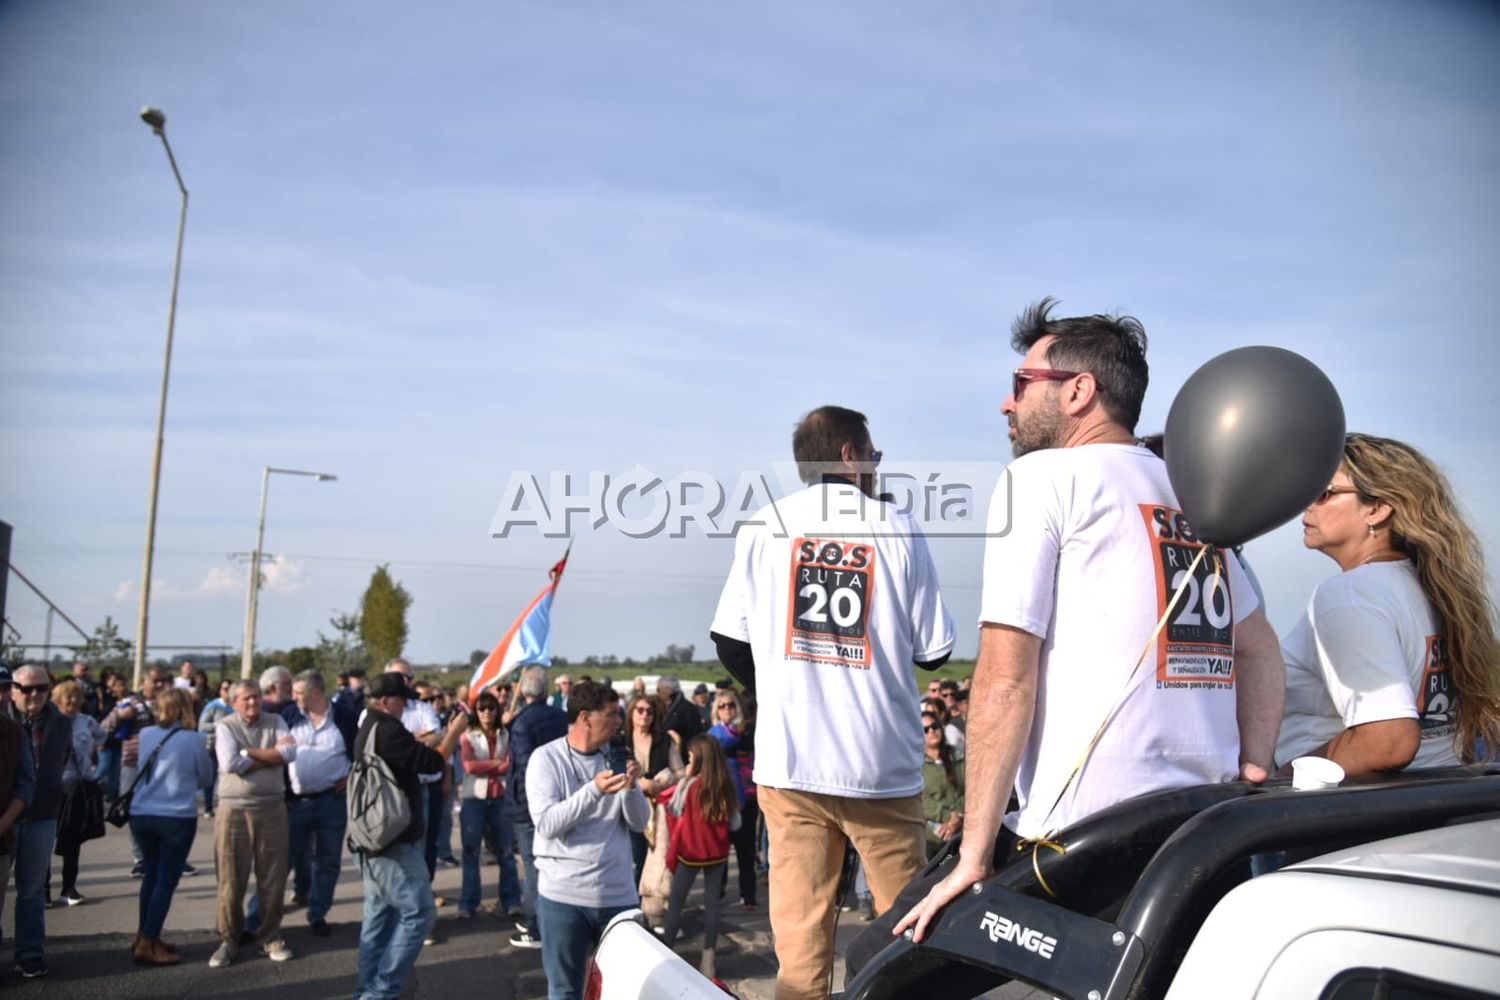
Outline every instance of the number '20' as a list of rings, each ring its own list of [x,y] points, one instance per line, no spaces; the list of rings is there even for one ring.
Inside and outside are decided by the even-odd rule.
[[[850,587],[842,586],[835,588],[830,595],[822,585],[809,582],[798,593],[811,601],[811,605],[798,616],[810,622],[823,623],[831,616],[835,624],[846,628],[856,623],[860,618],[862,607],[860,595]]]
[[[1207,577],[1207,588],[1203,589],[1198,577],[1187,575],[1186,569],[1181,569],[1174,575],[1171,585],[1174,592],[1182,585],[1185,577],[1187,585],[1187,593],[1183,601],[1181,611],[1173,620],[1173,625],[1198,626],[1202,624],[1203,617],[1207,617],[1209,625],[1218,630],[1228,629],[1231,621],[1231,609],[1228,589],[1222,575],[1217,574]],[[1198,613],[1201,607],[1202,615]]]

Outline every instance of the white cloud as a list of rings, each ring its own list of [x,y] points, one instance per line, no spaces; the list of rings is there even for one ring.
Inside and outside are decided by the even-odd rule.
[[[263,590],[291,593],[301,590],[304,584],[301,563],[282,556],[276,556],[270,560],[262,563],[262,574],[264,578]]]
[[[165,577],[156,577],[152,583],[153,601],[171,602],[175,603],[243,595],[248,575],[248,569],[235,565],[215,565],[209,567],[196,585],[185,586]],[[301,590],[305,584],[301,563],[282,556],[274,556],[262,562],[263,590],[290,593]],[[127,579],[118,583],[112,596],[116,602],[133,603],[138,599],[139,586],[136,581]]]

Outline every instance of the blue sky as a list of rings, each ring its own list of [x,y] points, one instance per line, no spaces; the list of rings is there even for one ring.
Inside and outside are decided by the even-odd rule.
[[[329,470],[338,483],[273,478],[265,549],[281,557],[261,601],[261,646],[309,644],[334,610],[353,608],[374,564],[387,561],[414,596],[409,652],[422,661],[457,659],[495,642],[562,548],[531,530],[490,538],[496,507],[517,470],[740,474],[786,460],[795,418],[825,401],[864,409],[887,457],[908,462],[1004,462],[1010,318],[1044,293],[1061,297],[1064,314],[1124,309],[1147,325],[1153,378],[1140,430],[1160,428],[1177,387],[1209,357],[1243,344],[1280,344],[1312,358],[1340,388],[1352,428],[1408,439],[1444,466],[1493,558],[1500,535],[1485,517],[1497,492],[1500,214],[1500,12],[1482,3],[1036,4],[760,3],[739,8],[687,3],[30,3],[0,5],[0,96],[8,126],[0,150],[1,518],[15,525],[14,562],[87,629],[111,615],[133,634],[178,199],[163,151],[136,113],[159,104],[191,196],[167,426],[151,641],[239,646],[246,569],[227,555],[252,549],[262,465]],[[703,537],[631,539],[607,527],[580,534],[554,613],[554,652],[643,656],[705,637],[732,543]],[[1287,527],[1250,545],[1276,627],[1290,629],[1315,583],[1335,568]],[[933,544],[966,655],[974,650],[981,545],[946,538]],[[13,580],[8,615],[27,643],[43,641],[44,607]]]

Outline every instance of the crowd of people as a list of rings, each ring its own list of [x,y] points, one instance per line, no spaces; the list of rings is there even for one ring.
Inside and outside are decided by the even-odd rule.
[[[678,940],[688,894],[702,874],[704,927],[699,968],[712,978],[731,854],[737,863],[740,906],[756,910],[767,870],[779,1000],[829,995],[837,911],[851,882],[866,904],[868,952],[908,929],[920,941],[945,905],[1029,844],[1064,850],[1067,828],[1133,795],[1198,783],[1267,780],[1302,755],[1329,757],[1352,778],[1489,761],[1500,736],[1500,648],[1478,544],[1441,472],[1413,446],[1354,432],[1327,486],[1302,515],[1304,544],[1332,558],[1341,571],[1317,586],[1297,626],[1278,639],[1240,554],[1204,545],[1183,515],[1158,452],[1135,436],[1148,378],[1145,329],[1128,316],[1053,317],[1046,299],[1017,319],[1012,346],[1024,356],[1003,403],[1014,455],[985,540],[979,652],[971,683],[942,679],[913,690],[912,670],[937,671],[950,659],[955,629],[919,525],[876,491],[879,452],[862,413],[831,405],[807,413],[792,437],[803,488],[742,528],[709,633],[730,678],[686,692],[675,676],[629,691],[536,669],[482,692],[442,691],[395,658],[372,681],[352,670],[330,696],[318,671],[222,683],[215,694],[192,663],[149,669],[136,693],[115,673],[93,682],[84,663],[57,682],[40,666],[0,667],[0,848],[16,876],[16,968],[45,976],[45,912],[55,845],[61,904],[76,905],[84,838],[58,825],[80,784],[99,783],[107,801],[131,798],[129,833],[142,887],[133,959],[146,966],[180,962],[162,927],[203,813],[213,817],[220,944],[208,964],[221,968],[250,946],[287,961],[285,883],[314,935],[323,935],[350,828],[365,892],[355,998],[398,997],[422,946],[435,943],[437,866],[462,866],[461,920],[482,910],[487,851],[497,859],[492,912],[516,923],[510,946],[540,950],[552,1000],[580,997],[588,955],[611,917],[638,904],[669,944]],[[960,837],[954,862],[920,877],[925,861]],[[461,858],[453,857],[453,815],[458,814]]]

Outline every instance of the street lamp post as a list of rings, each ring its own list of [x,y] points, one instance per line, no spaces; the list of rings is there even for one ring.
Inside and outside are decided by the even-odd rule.
[[[165,116],[161,110],[148,106],[141,111],[141,118],[162,141],[181,195],[181,201],[166,338],[166,344],[153,458],[142,584],[139,603],[139,613],[134,652],[133,690],[140,690],[147,649],[149,608],[161,463],[170,369],[188,200],[189,196],[165,133]]]
[[[271,473],[310,477],[320,481],[333,481],[337,479],[336,475],[318,472],[271,467],[266,466],[263,473],[256,547],[252,553],[248,592],[244,643],[242,657],[242,678],[249,679],[253,673],[253,656],[258,606],[258,595],[261,577],[260,572],[266,515],[269,479]]]

